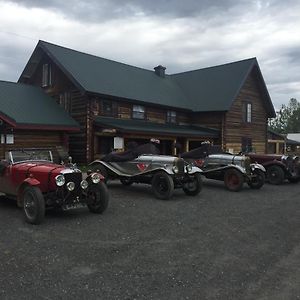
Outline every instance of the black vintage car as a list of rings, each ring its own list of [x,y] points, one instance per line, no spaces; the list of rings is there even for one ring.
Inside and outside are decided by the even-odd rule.
[[[99,160],[95,160],[89,165],[90,171],[101,173],[106,180],[119,179],[123,185],[130,185],[133,183],[140,183],[151,184],[154,193],[157,198],[166,200],[171,197],[175,188],[182,188],[186,195],[195,196],[201,191],[202,187],[201,170],[196,166],[189,164],[181,158],[173,156],[158,155],[158,153],[151,143],[147,144],[141,145],[133,149],[119,153],[111,153]]]
[[[202,174],[207,178],[223,181],[227,189],[231,191],[240,191],[244,183],[247,183],[252,189],[259,189],[264,185],[265,179],[265,169],[262,165],[255,163],[251,163],[250,158],[243,155],[235,155],[223,152],[220,146],[213,145],[205,143],[200,147],[184,153],[180,156],[190,163],[193,163],[201,168],[203,172]]]

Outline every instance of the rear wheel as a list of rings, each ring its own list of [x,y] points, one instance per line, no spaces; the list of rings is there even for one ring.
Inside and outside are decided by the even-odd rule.
[[[224,175],[224,181],[225,185],[228,190],[236,192],[238,191],[242,188],[244,181],[243,175],[238,170],[234,169],[230,169],[226,171]]]
[[[153,176],[152,181],[152,188],[155,195],[158,199],[167,200],[171,197],[174,191],[174,184],[173,180],[171,176],[164,172],[158,172]]]
[[[253,189],[259,189],[264,185],[265,181],[265,175],[263,171],[258,169],[257,169],[253,171],[254,175],[256,176],[252,178],[252,180],[247,184]]]
[[[26,222],[37,225],[41,223],[44,219],[45,215],[45,203],[44,198],[39,188],[34,186],[29,186],[27,187],[26,187],[23,193],[23,209]]]
[[[199,194],[202,189],[202,179],[200,174],[196,173],[195,173],[192,179],[192,181],[188,182],[183,185],[183,191],[184,191],[186,195],[193,196],[195,196]]]
[[[91,212],[99,214],[105,211],[108,205],[109,197],[109,195],[107,187],[104,182],[100,182],[97,184],[92,184],[88,189],[87,201],[87,205],[89,209]]]
[[[270,184],[279,185],[283,183],[285,175],[283,169],[280,167],[275,165],[267,168],[267,177],[268,181]]]

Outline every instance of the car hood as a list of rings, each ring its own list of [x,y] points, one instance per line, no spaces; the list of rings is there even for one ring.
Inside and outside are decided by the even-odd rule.
[[[65,172],[66,168],[65,167],[61,165],[48,162],[24,162],[22,163],[17,163],[13,165],[13,167],[16,171],[20,172],[33,173],[48,173],[50,172],[55,174],[59,174],[63,172]]]

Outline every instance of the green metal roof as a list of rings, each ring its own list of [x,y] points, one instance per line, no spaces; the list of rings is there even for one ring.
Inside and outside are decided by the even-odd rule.
[[[164,124],[154,123],[142,120],[122,119],[117,119],[105,117],[95,117],[95,124],[103,127],[112,129],[116,129],[120,131],[133,132],[154,133],[160,135],[171,135],[203,137],[210,137],[215,138],[219,137],[219,130],[190,125]]]
[[[122,98],[193,111],[228,111],[248,76],[250,72],[254,69],[260,81],[259,85],[261,90],[265,107],[270,117],[274,116],[275,112],[269,95],[259,68],[256,58],[252,58],[223,65],[170,75],[163,77],[156,75],[154,71],[144,69],[136,67],[80,52],[43,41],[39,41],[33,54],[20,77],[19,81],[25,81],[26,77],[33,73],[34,60],[41,57],[38,53],[41,49],[46,52],[49,56],[67,75],[81,90],[88,92]],[[33,60],[33,64],[31,66],[31,59]]]
[[[30,126],[48,126],[63,130],[69,130],[79,129],[78,123],[74,120],[49,96],[40,88],[24,84],[10,82],[4,81],[0,81],[0,118],[8,120],[14,127],[21,127],[25,125]]]

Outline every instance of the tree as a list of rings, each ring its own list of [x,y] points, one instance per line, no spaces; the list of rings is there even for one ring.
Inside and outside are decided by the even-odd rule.
[[[295,133],[300,132],[300,103],[295,98],[291,98],[288,104],[288,105],[283,104],[280,110],[276,112],[276,116],[275,118],[270,120],[269,123],[269,128],[275,131],[275,132],[287,134],[288,133]]]

